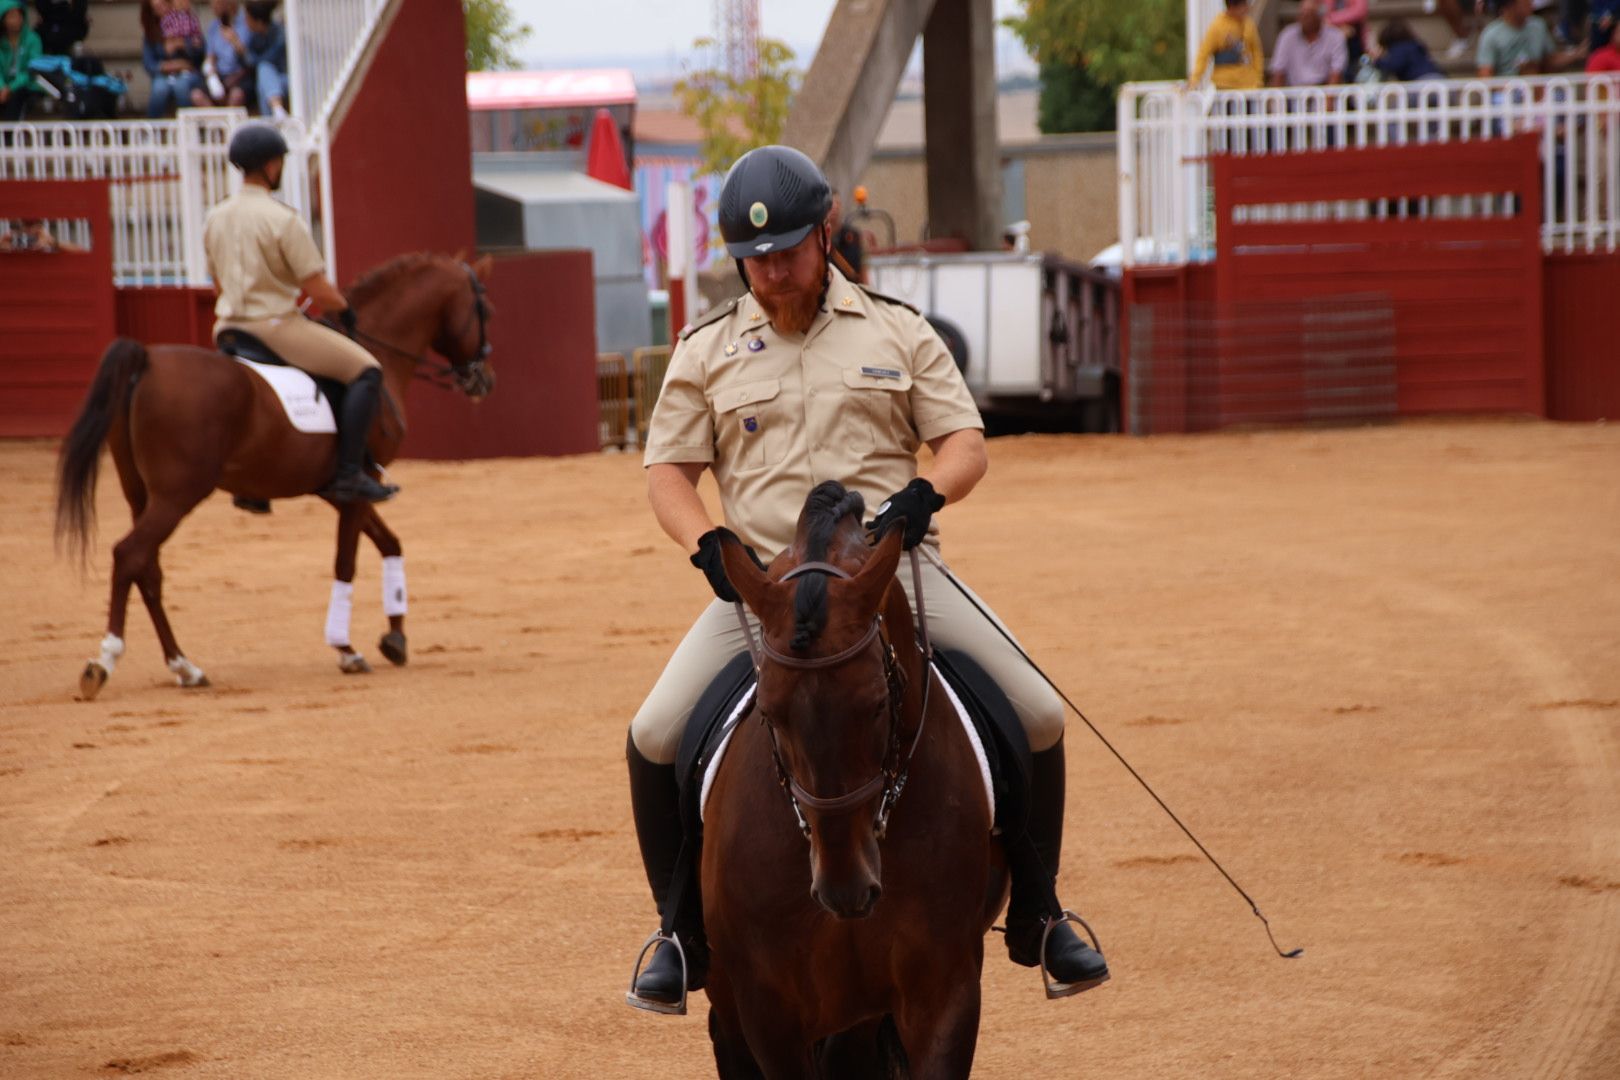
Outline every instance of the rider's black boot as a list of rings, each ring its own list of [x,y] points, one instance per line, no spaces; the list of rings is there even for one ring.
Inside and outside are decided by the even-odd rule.
[[[364,462],[367,440],[378,410],[382,388],[382,376],[379,368],[370,368],[346,386],[338,432],[338,466],[335,480],[320,494],[336,503],[346,503],[358,500],[377,502],[388,500],[399,490],[397,486],[379,483],[364,471]]]
[[[1031,967],[1040,965],[1041,941],[1049,920],[1057,914],[1048,910],[1047,887],[1055,880],[1060,864],[1066,780],[1064,745],[1061,738],[1051,749],[1031,754],[1032,768],[1028,832],[1047,876],[1045,881],[1030,881],[1031,868],[1021,868],[1017,860],[1011,860],[1013,879],[1006,921],[1008,954],[1015,963]],[[1071,924],[1065,921],[1055,923],[1046,939],[1045,966],[1050,979],[1072,993],[1105,982],[1109,975],[1105,958],[1076,934]]]
[[[684,838],[675,765],[658,765],[644,758],[631,740],[627,740],[627,757],[634,823],[648,882],[661,916],[669,901]],[[648,1002],[669,1005],[677,1004],[683,997],[681,957],[675,948],[661,943],[635,980],[633,996]],[[677,934],[686,953],[688,988],[697,989],[702,985],[703,947],[701,928],[701,907],[694,887],[686,903],[697,911],[683,910]]]

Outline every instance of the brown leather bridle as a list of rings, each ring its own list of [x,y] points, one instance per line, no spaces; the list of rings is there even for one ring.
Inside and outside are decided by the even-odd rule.
[[[838,653],[815,657],[796,657],[773,648],[762,632],[756,636],[748,623],[742,602],[736,604],[737,615],[750,651],[757,678],[762,681],[765,661],[794,670],[823,670],[840,666],[867,654],[874,643],[880,644],[887,692],[886,703],[889,716],[889,735],[880,770],[867,781],[843,795],[825,797],[813,794],[795,779],[782,758],[775,725],[762,706],[757,710],[771,740],[772,754],[779,780],[805,839],[811,839],[811,829],[802,808],[829,814],[847,813],[881,796],[873,827],[876,837],[884,838],[890,816],[905,787],[912,762],[924,731],[933,676],[919,560],[914,549],[910,554],[917,608],[918,643],[923,655],[924,695],[914,737],[902,756],[900,749],[906,680],[881,612],[875,614],[867,632],[856,642]],[[827,562],[807,562],[795,567],[779,580],[782,584],[811,572],[847,580],[853,575]]]

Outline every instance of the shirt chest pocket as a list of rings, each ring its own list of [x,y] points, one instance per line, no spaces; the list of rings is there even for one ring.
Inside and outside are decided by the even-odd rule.
[[[784,458],[790,441],[789,420],[781,394],[781,379],[768,379],[728,385],[710,393],[710,402],[716,416],[716,439],[719,458],[738,472],[756,471],[777,464]]]
[[[881,365],[846,367],[842,374],[846,397],[854,407],[849,410],[848,432],[851,448],[860,452],[868,452],[878,447],[914,449],[911,442],[913,428],[908,406],[913,377],[903,369]]]

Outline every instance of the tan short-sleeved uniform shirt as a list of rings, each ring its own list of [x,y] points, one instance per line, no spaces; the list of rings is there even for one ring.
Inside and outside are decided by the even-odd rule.
[[[955,431],[984,427],[975,403],[942,340],[915,309],[853,285],[834,268],[823,308],[805,335],[778,334],[751,292],[729,305],[725,313],[686,333],[674,351],[652,419],[644,464],[701,463],[710,465],[718,483],[726,523],[767,560],[791,545],[802,504],[815,484],[834,479],[863,494],[872,509],[915,477],[919,445]]]
[[[219,321],[250,321],[282,317],[296,313],[301,280],[324,269],[324,260],[304,222],[293,209],[275,200],[265,188],[246,183],[240,192],[214,207],[206,217],[204,240],[210,272],[220,293],[214,311]]]

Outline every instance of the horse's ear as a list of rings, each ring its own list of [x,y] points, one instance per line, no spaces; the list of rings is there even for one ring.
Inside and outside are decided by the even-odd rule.
[[[475,261],[471,267],[474,273],[479,280],[487,283],[491,275],[493,264],[493,255],[486,254]]]
[[[468,248],[462,247],[456,250],[451,256],[452,261],[459,263],[464,263],[468,252]]]
[[[727,529],[720,529],[721,556],[728,580],[746,605],[763,621],[773,599],[786,588],[771,580],[757,565],[741,541]]]
[[[882,603],[890,582],[894,579],[902,552],[904,530],[898,527],[889,529],[877,543],[859,571],[849,581],[828,583],[830,588],[842,587],[838,590],[846,592],[861,611],[876,611]]]

